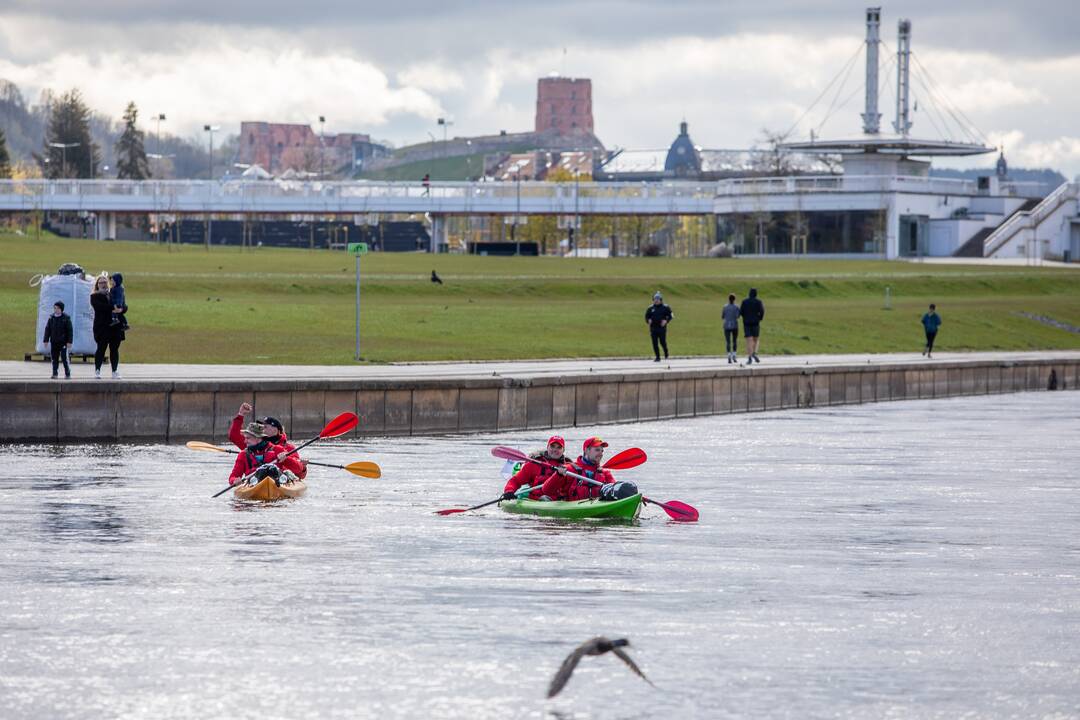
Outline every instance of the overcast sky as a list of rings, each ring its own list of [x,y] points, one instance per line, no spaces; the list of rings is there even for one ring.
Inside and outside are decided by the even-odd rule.
[[[532,129],[537,78],[551,73],[592,78],[596,132],[608,147],[666,148],[685,117],[696,145],[711,148],[747,148],[760,138],[762,129],[837,137],[859,131],[864,66],[860,57],[839,92],[840,79],[801,123],[798,119],[861,48],[866,2],[767,0],[728,2],[720,0],[583,0],[435,2],[376,2],[353,0],[0,0],[0,77],[17,82],[33,100],[42,89],[79,87],[95,108],[119,115],[129,99],[146,115],[166,112],[168,132],[194,136],[207,121],[234,133],[242,119],[311,122],[325,114],[327,132],[359,131],[403,145],[442,135],[434,120],[443,115],[453,118],[452,134],[467,135]],[[906,0],[882,5],[882,78],[890,74],[898,19],[912,19],[916,68],[926,68],[912,83],[918,105],[913,135],[967,139],[961,125],[970,122],[992,144],[1003,143],[1012,165],[1056,167],[1071,177],[1080,171],[1080,0],[1036,0],[1026,3],[991,0]],[[895,74],[880,108],[886,125],[893,115]]]

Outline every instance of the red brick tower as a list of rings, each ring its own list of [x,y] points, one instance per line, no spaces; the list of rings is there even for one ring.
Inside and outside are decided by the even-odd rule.
[[[556,133],[560,135],[573,135],[583,133],[593,134],[594,128],[592,111],[591,80],[579,78],[547,77],[538,80],[537,102],[535,120],[535,130],[539,133]]]

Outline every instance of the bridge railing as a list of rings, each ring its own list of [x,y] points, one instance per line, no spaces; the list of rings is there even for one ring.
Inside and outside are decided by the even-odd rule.
[[[665,183],[575,183],[523,182],[519,184],[503,182],[431,182],[428,186],[418,182],[378,182],[362,181],[338,182],[275,180],[271,181],[125,180],[31,180],[0,180],[0,195],[111,197],[167,197],[193,199],[235,198],[240,197],[252,199],[304,198],[337,199],[376,198],[511,199],[518,197],[536,199],[578,197],[585,199],[643,199],[686,198],[703,199],[715,196],[714,183],[669,182]]]
[[[977,182],[959,179],[906,176],[884,176],[834,175],[808,176],[743,178],[720,181],[717,185],[717,195],[757,195],[829,192],[872,193],[902,192],[936,194],[977,194]]]

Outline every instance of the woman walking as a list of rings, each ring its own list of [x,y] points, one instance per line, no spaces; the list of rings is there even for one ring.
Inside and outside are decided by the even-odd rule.
[[[90,300],[91,306],[94,312],[93,333],[96,344],[95,357],[95,377],[100,379],[106,351],[108,349],[113,379],[119,379],[120,375],[118,370],[119,360],[119,345],[126,337],[121,325],[112,325],[113,308],[110,298],[110,287],[108,277],[101,276],[96,279]]]

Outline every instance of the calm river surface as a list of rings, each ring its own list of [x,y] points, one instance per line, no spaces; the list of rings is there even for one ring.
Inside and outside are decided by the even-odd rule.
[[[566,430],[572,448],[595,431],[618,449],[638,444],[651,454],[647,465],[622,473],[657,499],[682,499],[702,511],[699,524],[675,524],[653,507],[634,525],[568,524],[506,514],[495,508],[442,518],[431,511],[498,496],[500,463],[487,454],[494,443],[537,448],[547,433],[329,443],[307,457],[336,463],[370,458],[384,467],[380,481],[313,467],[306,498],[264,507],[209,496],[224,484],[230,459],[168,446],[89,445],[0,447],[5,467],[0,554],[0,715],[6,718],[429,718],[1057,718],[1080,717],[1080,393],[1051,393],[888,404]],[[631,654],[659,688],[650,688],[610,657],[587,658],[559,698],[544,701],[545,684],[570,648],[595,634],[631,638]]]

